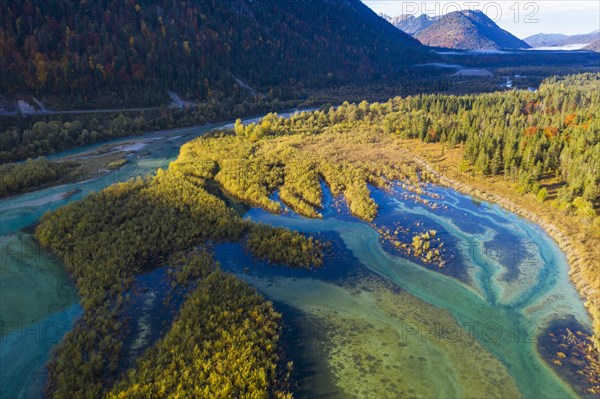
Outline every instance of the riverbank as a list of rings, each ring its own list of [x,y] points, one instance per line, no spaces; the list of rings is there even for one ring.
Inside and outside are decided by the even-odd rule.
[[[124,148],[117,148],[113,151],[107,152],[98,152],[67,157],[56,161],[43,158],[29,159],[24,162],[19,162],[0,165],[0,199],[5,199],[66,184],[71,184],[98,178],[118,170],[128,162],[127,156],[137,150]]]
[[[519,194],[515,183],[501,176],[479,176],[473,173],[470,166],[462,162],[463,149],[459,146],[451,149],[441,143],[431,143],[425,144],[418,140],[401,140],[402,145],[424,168],[438,176],[438,184],[450,187],[465,194],[493,203],[538,225],[556,242],[568,261],[570,278],[584,302],[593,320],[593,341],[596,350],[591,352],[595,358],[590,359],[594,365],[592,372],[600,373],[600,278],[597,272],[596,263],[600,256],[600,228],[597,217],[593,220],[587,220],[559,208],[554,200],[539,201],[534,194]],[[551,195],[552,180],[542,181],[541,187],[547,187]],[[558,187],[553,187],[554,192]],[[600,387],[596,387],[599,393]]]

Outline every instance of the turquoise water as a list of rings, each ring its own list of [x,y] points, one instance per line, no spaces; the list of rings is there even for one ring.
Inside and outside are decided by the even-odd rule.
[[[205,132],[206,128],[187,130],[183,132],[169,132],[130,139],[143,142],[147,145],[142,150],[151,154],[137,158],[139,154],[128,155],[129,163],[119,170],[96,179],[47,189],[0,201],[0,245],[2,260],[0,267],[0,318],[2,322],[2,339],[0,343],[0,398],[28,398],[41,397],[45,378],[44,366],[48,361],[52,347],[61,339],[81,313],[75,288],[65,273],[61,263],[37,246],[31,235],[20,230],[36,222],[46,212],[80,199],[91,192],[99,190],[118,181],[124,181],[132,177],[154,172],[159,167],[166,167],[177,155],[180,145],[194,136]],[[67,198],[62,197],[73,190],[81,190]],[[169,138],[179,135],[183,136],[169,142]],[[166,137],[159,140],[152,140],[157,137]],[[90,150],[86,147],[79,152]]]
[[[288,330],[294,329],[304,351],[288,350],[298,358],[299,397],[395,397],[399,395],[422,397],[503,397],[556,398],[577,396],[542,360],[535,349],[539,333],[553,321],[572,316],[587,329],[591,322],[567,275],[567,262],[555,244],[540,228],[491,204],[477,202],[452,190],[432,187],[430,203],[446,204],[435,209],[406,198],[401,191],[389,193],[375,190],[373,195],[381,207],[375,226],[410,228],[410,235],[433,229],[445,245],[446,266],[441,269],[401,255],[388,243],[382,242],[375,228],[331,207],[331,194],[326,190],[324,219],[310,220],[293,214],[273,215],[256,208],[247,213],[247,218],[320,235],[334,243],[322,270],[309,272],[264,265],[251,259],[237,246],[218,246],[216,254],[226,268],[236,272],[277,304],[283,310]],[[40,397],[44,381],[44,366],[53,347],[81,314],[76,292],[58,261],[41,249],[23,229],[38,220],[43,213],[84,197],[113,183],[152,172],[174,160],[181,145],[215,126],[160,132],[110,143],[139,144],[128,156],[129,163],[120,170],[97,179],[52,188],[0,201],[0,243],[2,262],[0,269],[0,316],[3,330],[0,345],[1,398]],[[61,157],[97,149],[99,145],[65,153]],[[250,265],[250,273],[242,272],[245,265]],[[64,194],[80,190],[66,199]]]
[[[52,347],[61,339],[81,313],[75,288],[65,273],[61,263],[37,245],[29,233],[21,230],[38,221],[44,213],[81,199],[114,183],[128,180],[134,177],[153,173],[159,168],[166,169],[171,161],[176,159],[181,145],[215,128],[232,126],[231,122],[183,129],[155,132],[140,136],[128,137],[88,146],[49,156],[51,160],[76,155],[85,157],[106,146],[125,146],[128,163],[120,169],[94,179],[59,186],[0,200],[0,398],[24,398],[41,397],[44,380],[44,366],[48,361]],[[245,122],[252,122],[258,118],[248,118]],[[285,116],[290,114],[293,110],[280,115]]]
[[[574,391],[553,372],[537,353],[536,344],[540,334],[552,321],[571,316],[589,330],[590,320],[580,299],[568,278],[566,260],[552,240],[538,227],[494,205],[476,202],[450,189],[432,187],[430,191],[442,197],[428,200],[449,206],[435,208],[404,199],[401,192],[387,193],[375,189],[374,196],[380,206],[380,214],[373,224],[393,226],[400,219],[403,226],[417,232],[435,229],[446,243],[447,253],[454,255],[454,260],[441,269],[401,256],[385,243],[374,228],[332,208],[325,211],[323,220],[311,220],[292,214],[274,215],[255,208],[246,215],[250,219],[310,233],[322,233],[336,241],[337,255],[328,257],[324,270],[313,273],[291,272],[255,263],[249,274],[240,273],[240,265],[253,263],[240,249],[231,248],[217,252],[224,267],[237,272],[271,299],[305,315],[310,323],[335,324],[327,340],[346,342],[339,348],[327,343],[320,370],[332,368],[337,361],[344,371],[334,375],[333,380],[338,389],[331,397],[375,397],[382,394],[375,389],[364,389],[378,383],[385,368],[376,373],[376,363],[371,370],[372,375],[356,387],[357,374],[349,373],[357,354],[394,353],[391,349],[377,351],[376,347],[388,340],[408,343],[416,349],[412,355],[416,358],[424,357],[429,369],[416,376],[424,380],[421,385],[406,381],[387,390],[393,396],[408,392],[418,397],[514,397],[513,384],[521,397],[530,398],[560,398],[577,397]],[[372,324],[356,342],[373,341],[368,347],[357,345],[343,357],[333,362],[329,359],[348,343],[345,325],[349,319],[354,324]],[[374,283],[361,289],[347,288],[365,279],[365,273],[377,276]],[[412,296],[408,307],[401,302],[392,305],[395,288],[405,296]],[[474,367],[488,369],[480,377],[492,383],[482,385]],[[410,321],[416,309],[420,309],[420,322]],[[398,370],[392,370],[386,380],[402,375]],[[382,328],[391,330],[380,338],[375,333]],[[482,359],[472,365],[471,355]],[[324,395],[318,389],[309,396]],[[393,305],[394,312],[381,310]],[[380,298],[373,298],[373,291],[379,292]],[[319,387],[308,379],[307,385]],[[484,361],[491,356],[498,361]],[[357,272],[359,277],[347,276]]]

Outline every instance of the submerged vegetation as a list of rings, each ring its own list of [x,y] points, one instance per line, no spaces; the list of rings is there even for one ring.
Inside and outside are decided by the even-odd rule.
[[[538,345],[541,354],[549,360],[552,367],[570,376],[582,386],[582,391],[592,395],[590,397],[600,394],[600,355],[593,351],[593,347],[590,344],[591,339],[589,335],[571,326],[563,325],[559,325],[548,329],[542,335]]]

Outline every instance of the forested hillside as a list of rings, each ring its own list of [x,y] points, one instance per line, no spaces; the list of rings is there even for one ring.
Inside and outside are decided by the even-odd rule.
[[[0,4],[0,90],[9,97],[26,93],[60,101],[69,98],[68,107],[90,104],[157,104],[166,99],[166,91],[173,90],[186,99],[205,100],[213,98],[254,96],[253,89],[263,92],[280,89],[279,98],[286,98],[286,91],[296,86],[316,87],[340,82],[367,81],[374,78],[397,77],[405,73],[404,66],[421,62],[424,58],[424,52],[418,42],[378,17],[360,1],[310,0],[301,2],[293,0],[200,0],[103,0],[74,2],[69,0],[17,0]]]

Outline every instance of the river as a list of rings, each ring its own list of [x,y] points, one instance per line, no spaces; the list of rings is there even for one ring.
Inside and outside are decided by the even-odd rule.
[[[556,374],[537,353],[538,336],[553,322],[568,319],[589,330],[591,322],[580,298],[568,278],[567,261],[556,245],[539,227],[492,204],[478,202],[448,188],[430,187],[427,205],[407,195],[399,187],[393,192],[372,191],[381,211],[373,225],[358,221],[337,205],[325,186],[325,207],[323,220],[310,220],[293,214],[273,215],[257,208],[248,211],[245,218],[317,234],[333,243],[322,269],[316,271],[294,270],[255,262],[236,244],[220,244],[215,253],[225,269],[236,273],[273,301],[285,317],[284,343],[296,363],[297,397],[482,397],[564,398],[577,396],[573,389]],[[25,229],[44,214],[110,184],[168,167],[183,143],[223,124],[160,132],[102,144],[129,146],[128,164],[119,170],[96,179],[51,188],[0,201],[0,312],[3,330],[0,345],[0,398],[41,397],[45,378],[45,367],[53,347],[81,314],[76,291],[63,270],[61,263],[40,249]],[[382,241],[374,226],[413,232],[435,230],[449,262],[442,268],[421,264],[416,260],[402,255],[390,244]],[[101,144],[59,154],[54,159],[94,150]]]

